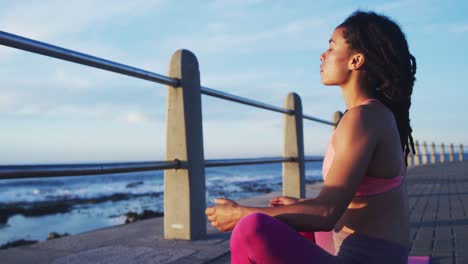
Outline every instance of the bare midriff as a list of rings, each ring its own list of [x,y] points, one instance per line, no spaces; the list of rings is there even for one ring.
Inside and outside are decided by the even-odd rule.
[[[404,183],[394,190],[373,196],[355,197],[349,205],[347,209],[335,226],[334,231],[340,233],[340,237],[343,239],[348,235],[353,234],[357,234],[374,238],[378,238],[397,243],[403,246],[408,246],[410,242],[409,237],[409,221],[406,186]]]

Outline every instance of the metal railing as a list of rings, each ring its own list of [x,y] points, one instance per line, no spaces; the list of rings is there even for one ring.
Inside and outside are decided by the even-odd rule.
[[[0,44],[6,46],[31,52],[63,60],[85,65],[149,81],[176,87],[180,85],[180,80],[176,78],[172,78],[159,74],[123,64],[100,58],[27,38],[2,31],[0,31]],[[163,169],[178,167],[170,167],[171,162],[163,161],[153,161],[151,162],[127,163],[93,164],[53,165],[4,166],[0,166],[0,179],[10,179],[16,177],[20,178],[31,177],[46,177],[49,173],[50,177],[59,176],[67,176],[82,175],[102,174]],[[279,107],[223,92],[207,87],[201,86],[201,93],[210,96],[259,108],[290,115],[294,115],[294,110]],[[225,159],[224,163],[216,162],[217,166],[226,166],[241,165],[282,162],[287,161],[287,158],[268,158],[264,159],[252,158],[253,159],[232,160]],[[304,119],[334,126],[335,123],[307,115],[303,115]],[[307,159],[306,161],[310,162],[321,161],[317,159]],[[211,166],[208,160],[205,165],[207,167]],[[264,162],[267,160],[272,160],[269,162]]]
[[[91,175],[132,172],[156,170],[178,168],[178,161],[161,161],[159,162],[136,162],[114,163],[92,164],[67,164],[45,165],[12,165],[0,166],[0,175],[1,179],[30,178],[53,177]]]
[[[6,46],[52,57],[59,59],[93,67],[153,82],[169,85],[173,87],[178,87],[180,80],[123,64],[100,58],[71,50],[30,39],[2,31],[0,31],[0,44]],[[292,115],[294,111],[271,105],[242,97],[215,90],[215,89],[201,86],[201,90],[202,94],[235,102],[277,112]],[[310,116],[303,116],[306,119],[330,125],[334,125],[334,123]]]
[[[6,46],[88,66],[174,87],[168,90],[168,113],[166,122],[168,131],[183,131],[183,133],[168,133],[166,149],[166,161],[134,162],[94,164],[23,165],[14,165],[0,166],[0,179],[6,179],[40,177],[52,177],[105,174],[154,170],[165,170],[165,219],[164,234],[165,238],[196,239],[206,235],[206,227],[203,215],[205,203],[205,184],[204,167],[245,165],[274,163],[283,163],[283,194],[302,198],[305,194],[305,171],[304,162],[322,161],[321,157],[305,157],[304,152],[303,131],[302,120],[304,119],[335,126],[338,121],[332,122],[302,114],[302,104],[298,94],[289,94],[285,102],[286,108],[279,107],[208,88],[200,85],[199,78],[198,62],[194,54],[186,50],[177,51],[171,59],[169,77],[134,67],[8,33],[0,30],[0,44]],[[284,142],[283,157],[232,159],[205,160],[203,152],[203,134],[201,126],[201,94],[284,114]],[[182,212],[175,208],[189,208],[187,212]],[[181,230],[180,226],[188,226]]]
[[[453,143],[449,144],[435,144],[433,141],[430,145],[430,153],[428,150],[428,144],[424,141],[421,145],[417,139],[414,143],[416,153],[410,153],[407,157],[407,163],[408,167],[412,167],[421,165],[434,164],[438,162],[442,163],[447,162],[452,162],[456,160],[455,155],[455,147]],[[459,144],[458,161],[463,161],[464,157],[463,144]],[[446,154],[445,145],[449,148],[447,158]],[[436,154],[436,147],[440,147],[440,152]]]
[[[0,44],[6,46],[52,57],[105,70],[146,80],[176,87],[178,86],[179,81],[175,79],[151,72],[126,65],[103,59],[78,52],[60,47],[41,42],[2,31],[0,31]]]
[[[38,178],[42,178],[70,176],[89,176],[106,174],[145,171],[151,171],[169,169],[183,169],[187,167],[185,161],[175,160],[173,161],[158,161],[136,162],[106,163],[99,164],[95,163],[91,164],[60,164],[38,165],[4,165],[0,166],[0,179]],[[289,162],[297,162],[296,158],[272,157],[267,157],[263,158],[233,159],[214,159],[205,161],[205,167],[236,166],[258,164],[265,164]],[[320,162],[324,158],[316,157],[305,157],[305,161],[310,162]]]

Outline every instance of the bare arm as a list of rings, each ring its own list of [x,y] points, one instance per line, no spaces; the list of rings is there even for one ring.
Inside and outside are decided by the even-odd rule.
[[[275,217],[288,224],[298,231],[316,231],[331,230],[344,212],[351,201],[366,171],[377,142],[377,135],[372,113],[366,108],[360,106],[350,110],[343,118],[335,133],[334,144],[335,154],[332,164],[319,195],[313,199],[309,199],[288,205],[276,207],[251,207],[229,204],[222,204],[206,209],[207,216],[214,226],[223,231],[227,231],[233,228],[242,217],[254,212],[264,213]]]

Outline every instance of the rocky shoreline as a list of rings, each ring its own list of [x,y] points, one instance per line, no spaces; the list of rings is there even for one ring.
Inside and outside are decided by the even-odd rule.
[[[163,193],[147,193],[139,194],[117,193],[116,194],[94,198],[76,198],[51,201],[26,202],[10,203],[0,203],[0,225],[6,224],[11,216],[19,214],[28,217],[32,217],[43,216],[52,214],[67,213],[73,210],[74,207],[78,205],[97,204],[111,201],[113,202],[127,200],[140,197],[160,197]]]
[[[164,213],[150,210],[144,210],[142,213],[128,212],[124,214],[125,218],[125,224],[129,224],[138,221],[158,217],[163,217]],[[33,240],[20,239],[11,241],[4,244],[0,245],[0,250],[5,249],[16,247],[29,245],[34,244],[40,242],[37,240]],[[50,232],[45,240],[51,240],[70,235],[67,233],[60,234],[55,232]]]
[[[111,195],[92,198],[65,198],[54,200],[30,202],[0,203],[0,229],[7,224],[10,217],[17,215],[21,215],[25,217],[37,217],[51,215],[68,213],[80,207],[78,206],[96,205],[107,202],[116,202],[130,200],[143,197],[158,198],[162,199],[163,193],[157,192],[143,193],[138,194],[130,193],[116,193]],[[249,193],[253,196],[257,195],[270,193],[281,189],[281,182],[243,182],[238,185],[241,193]],[[163,212],[155,211],[146,209],[139,213],[128,211],[123,214],[114,215],[114,217],[123,217],[125,225],[140,220],[163,216]],[[0,249],[5,249],[13,247],[28,245],[36,243],[42,240],[18,239],[0,245]],[[220,185],[216,184],[207,191],[216,197],[230,197],[233,193],[229,193]],[[48,240],[57,238],[68,235],[68,233],[59,234],[55,232],[51,232],[44,240]],[[127,188],[132,188],[136,186],[144,184],[144,182],[136,182],[128,185]],[[319,182],[321,180],[306,180],[306,184]]]

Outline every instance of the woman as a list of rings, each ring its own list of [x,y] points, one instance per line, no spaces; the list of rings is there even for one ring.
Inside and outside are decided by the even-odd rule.
[[[405,159],[413,145],[409,117],[410,99],[415,78],[416,66],[415,58],[409,53],[407,41],[399,26],[387,17],[371,12],[356,11],[335,29],[329,41],[329,48],[320,57],[321,62],[320,73],[323,84],[340,86],[347,110],[332,135],[323,166],[324,181],[322,190],[316,198],[299,200],[291,197],[276,197],[270,201],[270,207],[260,208],[242,206],[228,199],[215,199],[216,206],[206,208],[206,214],[212,225],[222,231],[228,231],[234,229],[231,238],[232,263],[407,263],[409,244],[409,222],[406,185],[403,180],[406,172]],[[298,231],[329,231],[333,235],[332,246],[312,242],[300,235]]]

